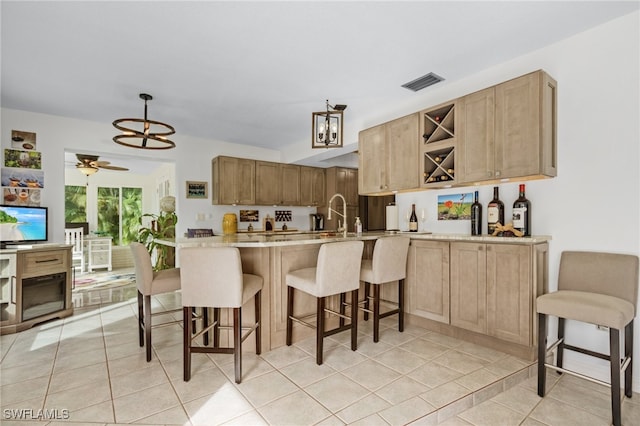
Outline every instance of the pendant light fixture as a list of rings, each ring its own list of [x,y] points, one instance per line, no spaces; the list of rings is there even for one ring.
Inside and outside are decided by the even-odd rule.
[[[312,148],[341,148],[343,145],[343,112],[348,105],[337,104],[332,107],[326,99],[326,111],[320,112],[314,112],[312,115]]]
[[[142,93],[138,96],[144,100],[144,119],[134,118],[126,118],[115,120],[112,125],[123,133],[113,137],[113,141],[121,145],[134,148],[157,150],[170,149],[175,147],[175,143],[167,137],[175,133],[175,129],[170,125],[161,122],[147,119],[147,102],[154,98],[148,94]]]

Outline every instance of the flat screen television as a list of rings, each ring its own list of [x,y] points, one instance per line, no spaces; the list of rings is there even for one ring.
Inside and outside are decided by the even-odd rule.
[[[8,245],[15,245],[28,244],[47,241],[48,237],[48,207],[0,205],[0,242],[3,249]]]

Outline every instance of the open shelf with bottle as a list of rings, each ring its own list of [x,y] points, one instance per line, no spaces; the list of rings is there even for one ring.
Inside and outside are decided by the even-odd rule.
[[[423,186],[450,185],[455,182],[455,168],[454,147],[442,147],[440,149],[425,151],[423,157]]]
[[[455,138],[455,103],[448,103],[422,112],[423,122],[422,136],[425,144],[434,143],[450,139]]]

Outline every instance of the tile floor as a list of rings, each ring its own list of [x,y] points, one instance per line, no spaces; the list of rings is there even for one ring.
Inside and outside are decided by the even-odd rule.
[[[182,330],[179,324],[153,329],[154,349],[152,362],[146,363],[144,349],[139,347],[135,311],[135,288],[130,287],[74,294],[76,301],[83,301],[72,317],[46,323],[32,329],[0,338],[0,393],[1,421],[3,425],[53,425],[70,424],[103,425],[131,423],[146,425],[263,425],[340,425],[344,424],[365,425],[606,425],[610,423],[609,389],[583,380],[548,372],[548,396],[543,399],[536,396],[536,370],[526,362],[503,353],[411,326],[402,333],[396,332],[394,317],[384,319],[380,343],[372,344],[370,323],[361,322],[358,352],[351,352],[347,332],[326,339],[325,362],[321,367],[315,364],[313,338],[257,356],[249,353],[244,355],[243,383],[234,383],[232,355],[193,354],[192,380],[186,384],[182,379]],[[640,424],[640,394],[623,402],[624,425]],[[155,307],[180,307],[179,294],[153,298]]]

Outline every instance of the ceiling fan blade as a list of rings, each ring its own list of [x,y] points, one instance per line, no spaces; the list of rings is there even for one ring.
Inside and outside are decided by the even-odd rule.
[[[98,168],[102,169],[118,171],[127,171],[130,169],[123,167],[116,166],[104,165],[102,166],[98,165]]]
[[[108,161],[92,161],[91,164],[92,166],[101,167],[107,166],[111,163]]]

